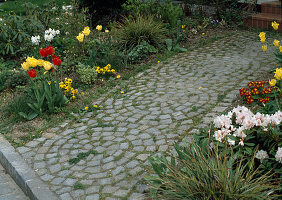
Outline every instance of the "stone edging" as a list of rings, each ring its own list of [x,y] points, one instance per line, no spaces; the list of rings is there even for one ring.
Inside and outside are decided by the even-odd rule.
[[[59,199],[54,193],[49,190],[48,186],[39,179],[35,173],[15,150],[8,141],[4,139],[4,138],[0,133],[0,162],[5,169],[13,179],[16,183],[28,197],[32,200],[57,200]]]

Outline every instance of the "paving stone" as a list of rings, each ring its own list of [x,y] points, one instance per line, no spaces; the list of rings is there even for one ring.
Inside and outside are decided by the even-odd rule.
[[[108,163],[103,165],[103,169],[106,170],[108,170],[113,168],[117,165],[116,164],[115,162],[110,162]]]
[[[105,186],[102,190],[102,193],[107,193],[111,194],[115,192],[117,189],[118,191],[118,187],[109,186]]]
[[[51,184],[58,185],[62,183],[64,180],[65,182],[65,178],[54,178],[51,182]]]
[[[112,173],[114,176],[124,171],[126,169],[122,166],[119,166],[113,170]]]
[[[136,158],[140,160],[144,161],[151,155],[149,154],[141,154],[136,157]]]
[[[102,160],[103,163],[106,163],[114,160],[114,157],[112,156],[110,156]]]
[[[34,168],[37,169],[41,169],[46,167],[46,163],[44,162],[37,162],[39,163],[34,163]]]
[[[49,181],[53,178],[55,177],[49,174],[46,174],[40,177],[40,178],[45,181]]]
[[[138,161],[134,160],[132,161],[130,161],[127,165],[126,163],[126,167],[131,168],[137,167],[136,166],[140,163]]]
[[[82,196],[84,195],[85,191],[81,189],[77,189],[79,190],[75,190],[71,192],[71,196],[75,198],[76,199],[77,199]]]
[[[73,200],[73,199],[69,193],[65,193],[61,195],[60,194],[60,198],[63,200]]]
[[[100,186],[92,186],[86,189],[86,194],[98,193],[100,189]]]
[[[104,185],[111,184],[111,179],[109,178],[105,178],[103,179],[99,179],[98,182],[99,185]]]
[[[63,183],[63,185],[69,186],[73,186],[75,183],[76,181],[77,183],[77,179],[67,178]]]
[[[128,143],[121,143],[120,145],[120,149],[128,149],[129,145]]]
[[[94,195],[87,196],[85,200],[99,200],[100,198],[99,194],[92,194]]]
[[[30,148],[24,147],[19,147],[18,146],[17,151],[22,154],[27,152],[31,150]]]
[[[129,191],[130,190],[126,190],[120,189],[114,193],[114,195],[119,197],[123,197],[127,196],[127,195]]]
[[[91,178],[93,178],[98,179],[103,178],[107,176],[107,173],[105,172],[102,173],[92,174],[88,177]]]
[[[59,164],[55,164],[57,165],[53,165],[49,167],[51,173],[54,173],[60,171],[61,167],[61,165]]]
[[[145,195],[140,193],[132,193],[130,197],[129,196],[129,200],[141,200],[145,199]]]

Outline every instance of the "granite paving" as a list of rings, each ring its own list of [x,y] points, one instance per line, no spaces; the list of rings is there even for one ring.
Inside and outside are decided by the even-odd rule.
[[[0,200],[29,200],[29,199],[19,187],[9,175],[0,163]]]
[[[185,53],[179,54],[163,62],[157,64],[142,74],[117,87],[99,99],[93,99],[93,103],[103,107],[96,112],[89,112],[82,116],[75,114],[75,119],[70,119],[47,132],[43,133],[41,138],[34,140],[16,149],[37,173],[61,199],[89,199],[94,200],[103,199],[107,200],[122,199],[145,199],[148,187],[143,178],[152,172],[147,157],[165,152],[173,152],[173,143],[189,139],[201,127],[205,127],[214,117],[222,112],[231,104],[238,93],[238,89],[245,86],[250,81],[254,80],[264,72],[274,69],[275,65],[274,56],[267,52],[262,52],[257,33],[245,31],[234,31],[231,36],[218,40]],[[76,164],[68,160],[88,152],[89,155],[81,159]]]

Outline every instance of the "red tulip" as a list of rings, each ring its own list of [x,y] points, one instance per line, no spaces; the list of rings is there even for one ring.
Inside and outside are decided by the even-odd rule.
[[[61,57],[58,57],[54,55],[51,57],[53,57],[52,62],[53,60],[53,64],[58,66],[61,65],[61,61],[62,62],[60,58]]]
[[[40,49],[40,53],[41,57],[44,57],[48,56],[46,49]]]
[[[28,73],[29,77],[34,78],[38,75],[37,74],[36,70],[32,69],[33,70],[29,70]]]
[[[53,47],[51,46],[49,46],[45,48],[47,52],[48,55],[50,55],[54,54],[55,51]]]

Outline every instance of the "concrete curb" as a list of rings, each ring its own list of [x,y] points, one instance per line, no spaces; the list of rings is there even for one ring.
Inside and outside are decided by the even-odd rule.
[[[47,185],[41,181],[35,173],[15,150],[8,141],[4,139],[0,133],[0,162],[5,169],[13,179],[16,183],[28,197],[32,200],[57,200],[59,199],[54,193],[50,191]]]

